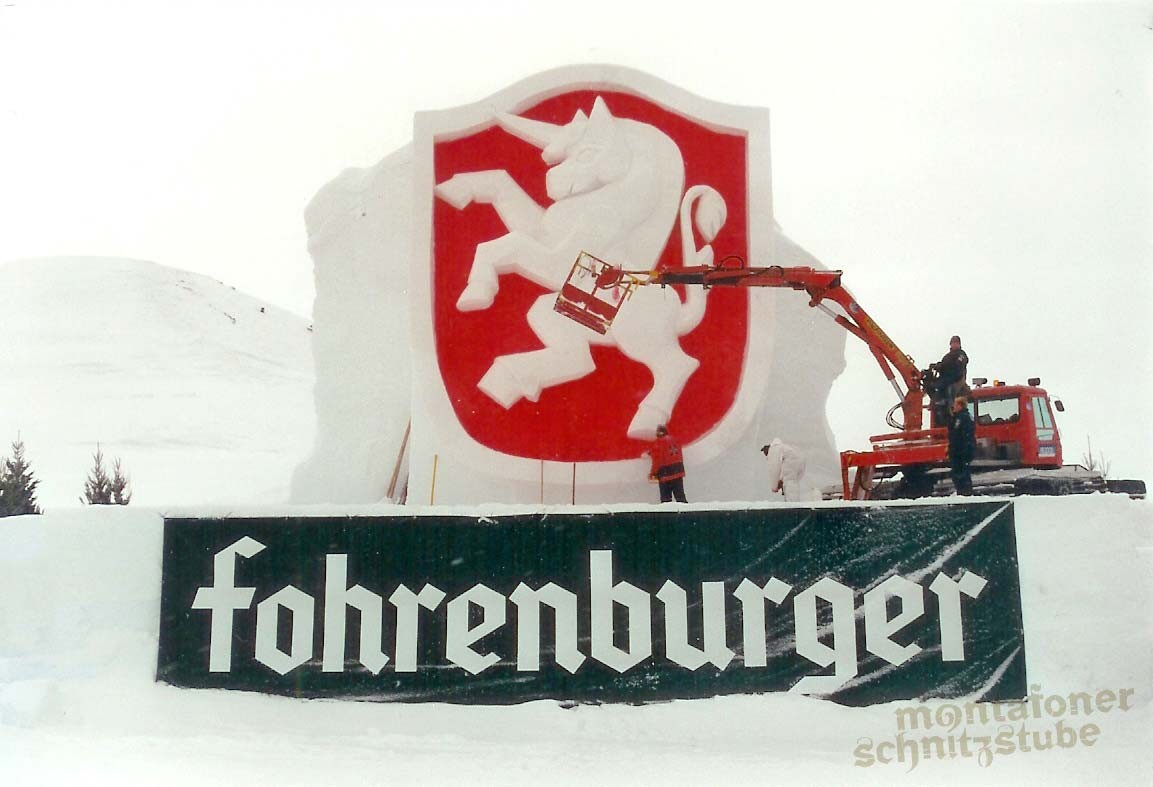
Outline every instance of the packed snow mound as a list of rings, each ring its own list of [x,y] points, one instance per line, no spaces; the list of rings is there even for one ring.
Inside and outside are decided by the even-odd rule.
[[[910,762],[870,762],[854,754],[865,740],[878,744],[895,740],[897,703],[857,708],[790,694],[721,697],[643,705],[581,706],[568,711],[552,700],[496,707],[305,700],[220,690],[186,690],[155,682],[160,607],[162,522],[159,512],[138,507],[89,509],[13,518],[0,527],[0,784],[203,784],[351,785],[374,781],[392,784],[712,784],[1148,784],[1153,754],[1150,689],[1153,672],[1153,503],[1113,495],[1020,499],[1014,503],[1029,690],[1046,696],[1132,689],[1132,706],[1094,713],[923,729],[906,736],[967,735],[972,755],[975,736],[1051,730],[1056,723],[1100,728],[1093,744],[1035,750],[999,748],[990,762],[960,755]],[[396,507],[236,510],[236,515],[396,514]],[[946,720],[952,704],[933,700],[926,707]]]
[[[295,503],[369,503],[385,499],[394,470],[402,487],[408,468],[399,464],[410,414],[412,381],[408,299],[409,241],[412,231],[411,199],[407,196],[412,188],[411,148],[405,148],[369,169],[348,169],[314,196],[305,213],[315,278],[313,354],[317,377],[315,389],[316,439],[309,458],[296,469],[290,491]]]
[[[107,460],[118,457],[131,477],[135,503],[150,505],[271,502],[284,498],[291,469],[307,450],[314,429],[309,322],[207,277],[139,260],[81,257],[19,260],[0,265],[0,331],[6,349],[0,360],[0,455],[7,455],[10,442],[20,436],[39,486],[40,506],[77,505],[98,442]]]

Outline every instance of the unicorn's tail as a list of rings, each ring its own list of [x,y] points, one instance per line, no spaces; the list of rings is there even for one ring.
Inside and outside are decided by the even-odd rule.
[[[710,265],[714,262],[711,244],[726,221],[727,209],[724,198],[711,186],[696,185],[687,190],[681,202],[680,215],[680,228],[682,243],[682,266]],[[707,290],[700,287],[688,287],[686,299],[678,316],[676,329],[678,336],[683,336],[696,328],[704,317],[707,301]],[[695,248],[694,227],[706,244],[699,249]]]

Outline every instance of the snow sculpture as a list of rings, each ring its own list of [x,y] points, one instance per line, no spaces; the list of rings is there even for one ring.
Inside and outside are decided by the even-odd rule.
[[[752,500],[766,497],[761,445],[778,435],[806,454],[812,483],[833,483],[840,473],[824,410],[831,383],[843,368],[844,332],[792,291],[737,291],[643,288],[623,308],[605,338],[551,312],[557,290],[581,250],[629,269],[701,263],[735,254],[755,265],[821,265],[784,236],[772,220],[766,111],[707,102],[643,74],[613,66],[562,68],[527,79],[476,105],[417,115],[414,149],[399,152],[369,170],[349,170],[320,192],[308,209],[309,246],[316,265],[315,359],[318,432],[314,454],[295,474],[293,501],[360,502],[407,495],[409,503],[582,503],[654,501],[639,438],[665,419],[684,442],[689,492],[693,500]],[[648,193],[636,187],[642,175],[651,181]],[[626,318],[645,325],[626,331]]]

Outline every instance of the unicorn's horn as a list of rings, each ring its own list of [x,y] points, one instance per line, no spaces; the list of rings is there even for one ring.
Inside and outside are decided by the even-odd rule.
[[[564,127],[557,125],[529,119],[506,113],[500,113],[497,117],[498,123],[504,130],[542,150],[558,138]]]

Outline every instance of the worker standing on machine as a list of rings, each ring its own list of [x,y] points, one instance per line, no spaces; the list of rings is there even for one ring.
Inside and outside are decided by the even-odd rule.
[[[950,474],[958,495],[972,495],[972,485],[970,467],[975,451],[975,432],[974,423],[967,406],[967,398],[960,396],[954,399],[952,405],[952,417],[949,422],[947,458],[950,465]]]
[[[658,481],[661,503],[669,502],[675,498],[678,502],[687,503],[683,484],[685,473],[681,449],[675,439],[670,435],[666,426],[662,424],[656,427],[656,439],[645,453],[649,455],[652,463],[649,478]]]
[[[932,396],[933,404],[933,426],[946,425],[949,421],[949,411],[956,396],[967,395],[968,391],[965,380],[969,358],[961,346],[960,336],[955,335],[950,338],[949,350],[939,362],[930,365],[929,369],[937,374],[934,384],[935,395]]]

